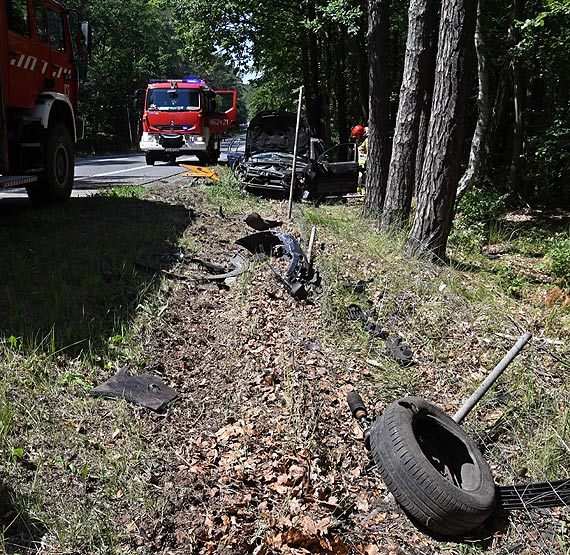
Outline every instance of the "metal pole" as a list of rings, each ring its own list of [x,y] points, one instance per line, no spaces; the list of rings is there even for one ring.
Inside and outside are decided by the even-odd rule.
[[[460,424],[467,415],[490,388],[506,368],[519,353],[532,336],[527,330],[514,346],[505,356],[464,404],[456,413],[453,417],[454,422]]]
[[[292,207],[294,190],[294,186],[296,174],[296,164],[298,141],[299,128],[300,126],[301,109],[303,90],[303,85],[299,89],[299,93],[298,106],[296,127],[293,158],[292,171],[289,199],[288,212],[288,218],[291,219],[292,213]]]
[[[316,226],[313,226],[311,232],[310,238],[307,251],[307,262],[310,264],[312,260],[312,252],[316,231]]]

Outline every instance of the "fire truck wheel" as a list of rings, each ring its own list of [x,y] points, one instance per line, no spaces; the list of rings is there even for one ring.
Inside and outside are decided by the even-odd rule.
[[[32,203],[39,205],[47,204],[51,202],[62,202],[68,200],[71,195],[74,178],[74,150],[72,138],[68,128],[63,123],[59,122],[49,127],[44,156],[44,171],[39,176],[38,181],[27,189],[28,195]]]
[[[156,160],[155,159],[153,154],[149,152],[148,152],[146,153],[145,154],[145,160],[147,165],[154,166]]]
[[[406,397],[389,405],[373,425],[370,432],[370,442],[373,456],[383,479],[397,501],[411,518],[437,533],[449,536],[460,536],[474,530],[488,518],[495,506],[495,485],[490,469],[479,450],[464,430],[438,407],[419,397]]]

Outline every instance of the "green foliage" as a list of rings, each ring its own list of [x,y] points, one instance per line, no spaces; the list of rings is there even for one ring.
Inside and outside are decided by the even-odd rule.
[[[549,272],[556,281],[563,287],[570,288],[570,234],[559,234],[549,239],[549,248],[546,255],[549,259],[547,266]]]
[[[500,193],[496,190],[487,188],[472,187],[464,196],[461,200],[457,211],[462,215],[466,223],[471,224],[489,222],[495,220],[506,211],[506,207],[507,195]]]

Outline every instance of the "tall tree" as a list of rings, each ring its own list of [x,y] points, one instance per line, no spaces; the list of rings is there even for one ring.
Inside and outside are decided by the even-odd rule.
[[[380,217],[386,187],[390,155],[390,76],[390,0],[369,0],[368,9],[368,49],[369,71],[369,92],[368,149],[366,175],[366,189],[364,205],[364,216],[369,217]]]
[[[432,260],[444,260],[447,242],[453,218],[455,197],[458,184],[464,133],[464,121],[469,93],[470,64],[476,20],[477,2],[470,0],[442,0],[433,99],[428,134],[428,140],[418,193],[418,205],[411,230],[405,248],[408,253],[422,251]]]
[[[435,14],[435,3],[431,0],[411,0],[408,12],[408,32],[405,61],[394,134],[387,186],[382,215],[381,228],[385,230],[392,226],[404,223],[409,216],[411,201],[415,183],[415,170],[418,135],[424,95],[431,95],[432,76],[434,69],[430,46],[436,21]]]
[[[486,161],[488,149],[487,133],[489,125],[490,113],[489,82],[489,72],[487,55],[481,22],[482,16],[481,1],[478,5],[475,35],[475,47],[477,58],[478,92],[477,100],[478,116],[472,140],[468,166],[459,183],[455,204],[457,205],[463,196],[481,177]]]

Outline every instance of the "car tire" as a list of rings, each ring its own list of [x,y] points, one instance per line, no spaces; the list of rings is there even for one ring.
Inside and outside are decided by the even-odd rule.
[[[418,397],[405,397],[388,406],[372,426],[370,434],[371,451],[384,482],[400,505],[411,518],[432,531],[445,536],[461,536],[478,528],[494,510],[496,496],[494,481],[489,467],[478,448],[461,427],[439,408],[431,403]]]
[[[148,152],[146,153],[145,154],[145,160],[147,165],[154,166],[156,160],[153,153]]]
[[[43,160],[44,170],[38,177],[38,181],[27,187],[28,197],[33,204],[41,206],[54,202],[65,202],[70,198],[74,180],[75,155],[73,141],[68,127],[59,122],[49,126],[45,144]]]

